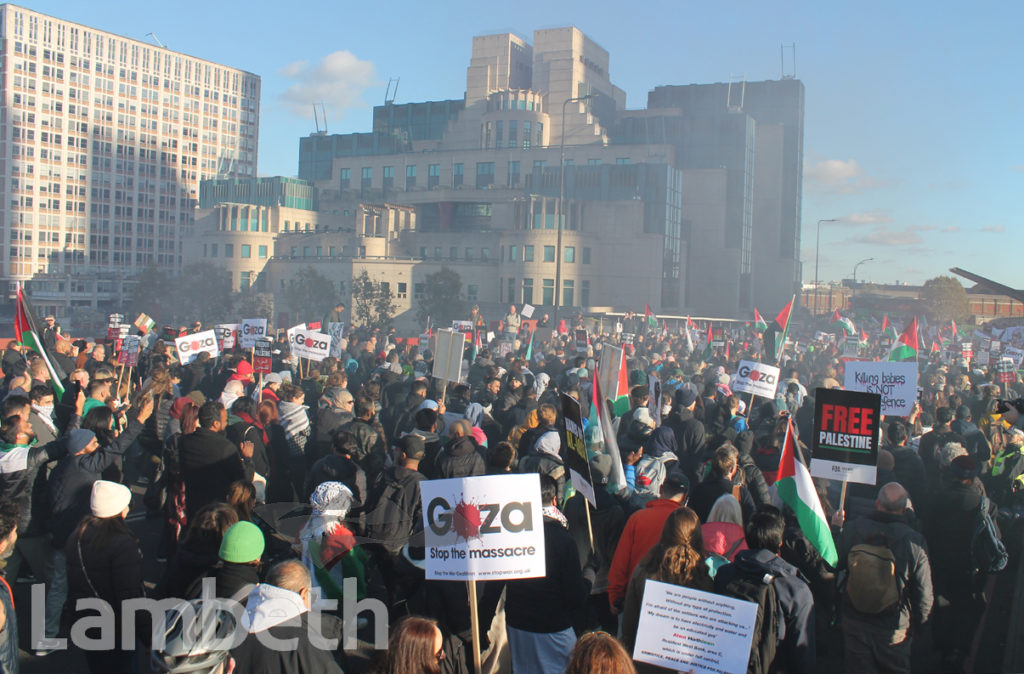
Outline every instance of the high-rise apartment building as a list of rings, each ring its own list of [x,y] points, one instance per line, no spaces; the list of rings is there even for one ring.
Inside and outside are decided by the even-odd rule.
[[[0,234],[7,245],[0,248],[0,280],[9,283],[31,280],[36,302],[44,310],[66,316],[76,308],[98,310],[125,297],[132,276],[151,265],[175,272],[181,268],[184,242],[192,234],[200,181],[205,178],[252,178],[256,176],[261,78],[251,73],[8,4],[0,5],[0,199]]]

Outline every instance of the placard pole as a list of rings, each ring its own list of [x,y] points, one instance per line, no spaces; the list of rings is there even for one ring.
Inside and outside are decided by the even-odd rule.
[[[468,580],[467,584],[469,603],[472,634],[473,659],[474,669],[477,673],[481,672],[482,668],[479,627],[478,602],[477,595],[476,580]]]
[[[258,387],[259,387],[258,398],[258,404],[262,404],[262,394],[264,386],[264,373],[260,372],[259,382]]]
[[[592,521],[590,511],[591,506],[585,495],[581,493],[580,495],[583,499],[585,508],[589,541],[591,551],[596,553],[592,525]]]
[[[839,509],[843,514],[843,526],[840,526],[840,530],[842,530],[846,520],[845,515],[845,502],[847,494],[848,482],[845,478],[842,484],[840,500]]]

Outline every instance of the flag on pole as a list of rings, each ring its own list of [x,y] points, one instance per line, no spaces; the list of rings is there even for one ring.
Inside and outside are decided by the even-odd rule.
[[[691,326],[695,328],[696,326],[691,322],[689,315],[687,318],[685,331],[687,348],[687,355],[692,354],[694,350],[694,346],[691,334]]]
[[[939,345],[937,341],[933,340],[930,352],[933,353],[939,352],[941,351],[941,347]]]
[[[762,316],[761,316],[756,308],[754,308],[754,331],[758,333],[763,333],[767,329],[767,325]]]
[[[907,328],[893,345],[889,353],[888,361],[902,362],[916,360],[918,356],[919,346],[919,341],[916,316]]]
[[[645,303],[645,307],[644,316],[649,327],[653,328],[657,328],[657,321],[655,316],[651,311],[648,303]]]
[[[860,346],[867,346],[869,342],[869,337],[865,330],[862,327],[860,338]]]
[[[528,361],[532,360],[533,342],[535,330],[530,332],[530,337],[527,349],[526,360]]]
[[[612,392],[609,398],[613,404],[613,412],[615,416],[621,416],[630,411],[629,382],[625,349],[622,349],[620,359],[618,379],[616,385],[616,390]]]
[[[707,329],[706,342],[704,349],[702,353],[702,358],[705,362],[709,360],[713,354],[712,339],[712,326],[709,320]]]
[[[64,394],[63,381],[66,375],[59,363],[55,361],[41,338],[38,321],[19,283],[17,293],[15,324],[15,333],[17,341],[22,345],[36,352],[43,359],[51,378],[51,384],[58,399]]]
[[[595,447],[596,443],[601,443],[603,447],[603,452],[608,454],[612,461],[613,471],[609,478],[609,489],[617,491],[627,485],[614,429],[608,411],[606,400],[602,394],[596,369],[593,376],[591,408],[587,426],[585,433],[592,452],[599,453]]]
[[[692,320],[690,316],[688,314],[686,325],[687,325],[687,329],[697,329],[697,325]]]
[[[668,329],[667,322],[668,321],[663,319],[662,332],[662,337],[663,339],[667,338],[668,334]]]
[[[787,336],[789,324],[792,313],[792,309],[795,295],[778,315],[773,323],[765,332],[763,340],[764,346],[764,353],[770,356],[770,362],[777,362],[780,360]]]
[[[882,323],[880,329],[880,333],[884,334],[889,326],[888,316],[884,315]]]
[[[470,362],[472,363],[476,361],[479,351],[482,347],[482,343],[479,332],[476,327],[474,327],[473,334],[473,343],[472,345]]]
[[[846,317],[842,317],[836,308],[831,319],[831,325],[834,329],[841,330],[847,335],[851,335],[855,333],[855,329],[851,320]]]
[[[955,320],[951,320],[951,328],[952,330],[950,339],[952,343],[957,343],[960,337],[959,332]]]
[[[806,466],[796,458],[796,448],[791,419],[787,419],[787,426],[784,445],[780,460],[778,478],[775,484],[780,498],[796,515],[802,533],[828,564],[835,568],[838,562],[838,556],[831,532],[810,474]]]

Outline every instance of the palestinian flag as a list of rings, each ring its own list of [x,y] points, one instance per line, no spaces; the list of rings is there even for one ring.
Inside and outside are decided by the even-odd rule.
[[[613,471],[609,478],[608,490],[614,493],[627,485],[614,429],[605,399],[602,394],[596,370],[593,374],[592,395],[589,418],[584,432],[590,452],[594,454],[606,453],[612,459]]]
[[[630,408],[629,389],[630,391],[625,349],[622,349],[620,359],[616,389],[609,397],[613,404],[613,412],[616,417],[621,416],[629,412]]]
[[[688,315],[686,323],[685,332],[687,348],[687,355],[691,354],[694,350],[694,346],[691,333],[691,328],[696,328],[695,324],[691,320]]]
[[[656,318],[651,311],[648,303],[645,303],[645,307],[644,316],[649,327],[655,330],[658,326]]]
[[[869,337],[865,330],[862,329],[860,337],[860,346],[867,346],[869,342]]]
[[[139,329],[142,334],[149,334],[156,327],[156,323],[151,317],[144,313],[141,312],[133,324]]]
[[[761,316],[756,308],[754,308],[754,331],[757,333],[763,333],[767,330],[767,325],[762,316]]]
[[[702,353],[702,359],[706,362],[713,356],[712,337],[712,326],[710,320],[707,329],[706,342],[705,347]]]
[[[960,334],[956,324],[955,320],[951,320],[951,340],[954,344],[959,341]]]
[[[930,353],[936,353],[941,351],[941,347],[939,345],[937,341],[933,340],[932,345],[930,351]]]
[[[796,458],[796,448],[793,434],[792,421],[788,419],[784,445],[780,460],[778,478],[775,484],[779,497],[796,515],[802,533],[828,564],[835,568],[838,562],[838,556],[831,532],[810,474],[806,466]]]
[[[51,378],[51,384],[58,399],[64,394],[63,381],[67,375],[49,352],[42,339],[38,321],[19,283],[17,294],[15,322],[15,333],[17,341],[22,345],[38,353],[45,363]]]
[[[884,334],[889,327],[888,315],[884,315],[882,323],[880,329],[880,333]]]
[[[919,341],[916,316],[908,327],[893,345],[889,353],[888,361],[902,362],[907,361],[916,361],[918,356],[919,346]]]
[[[482,347],[482,344],[479,332],[474,326],[473,335],[473,339],[471,353],[470,364],[476,361],[479,351]]]
[[[661,335],[663,339],[667,338],[669,331],[668,332],[667,320],[663,319],[662,330],[662,331]]]
[[[834,329],[843,331],[847,335],[851,335],[855,333],[855,329],[851,320],[847,317],[843,317],[839,314],[838,309],[836,309],[831,319],[831,325]]]
[[[782,310],[778,315],[772,325],[768,327],[764,334],[763,340],[764,348],[764,353],[771,357],[765,362],[776,363],[780,361],[785,342],[787,337],[789,325],[795,296]]]

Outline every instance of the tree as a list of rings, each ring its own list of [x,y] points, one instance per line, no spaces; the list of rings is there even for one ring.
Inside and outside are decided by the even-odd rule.
[[[368,272],[364,269],[352,282],[352,314],[354,322],[367,330],[386,329],[393,323],[395,309],[394,299],[389,284],[376,283],[370,279]]]
[[[286,306],[282,307],[282,311],[287,311],[295,323],[302,322],[319,321],[324,313],[333,306],[334,295],[332,282],[325,276],[309,265],[298,271],[292,283],[285,289],[284,296]]]
[[[139,274],[137,283],[132,294],[130,307],[136,312],[145,312],[161,323],[178,325],[197,320],[206,324],[229,317],[234,302],[230,276],[220,269],[205,264],[198,263],[185,266],[180,276],[174,277],[162,270],[152,267]]]
[[[129,301],[130,313],[146,313],[159,323],[170,323],[175,321],[180,310],[176,306],[176,297],[168,293],[168,289],[172,287],[173,282],[169,274],[156,267],[149,267],[136,276],[136,284],[133,290]]]
[[[423,298],[420,300],[417,315],[421,323],[426,324],[428,316],[434,324],[444,326],[449,326],[452,320],[465,319],[465,306],[461,296],[462,292],[462,283],[460,275],[446,266],[442,266],[440,270],[429,275],[425,278]]]
[[[948,276],[939,276],[925,281],[920,294],[920,298],[924,304],[926,317],[932,323],[944,323],[951,320],[964,321],[970,317],[969,303],[966,291],[960,283],[955,278]]]
[[[272,320],[274,309],[274,294],[255,292],[250,289],[235,295],[233,315],[238,319],[263,317]]]

